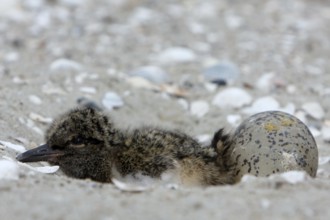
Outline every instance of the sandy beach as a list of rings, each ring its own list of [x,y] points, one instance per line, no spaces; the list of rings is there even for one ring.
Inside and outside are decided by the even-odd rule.
[[[259,0],[243,1],[198,0],[162,1],[124,0],[13,0],[0,2],[0,220],[29,219],[93,219],[108,220],[131,219],[291,219],[328,219],[330,215],[330,65],[329,61],[330,47],[330,2],[323,0],[263,1]],[[246,178],[239,184],[201,188],[171,188],[158,186],[143,192],[124,192],[113,185],[69,178],[59,171],[33,169],[49,165],[45,163],[18,164],[15,158],[17,154],[44,143],[44,133],[54,118],[77,105],[80,99],[92,100],[105,109],[120,128],[128,129],[148,125],[185,132],[204,144],[208,144],[214,132],[221,128],[232,131],[248,116],[264,110],[281,110],[291,113],[300,119],[309,127],[317,142],[319,153],[319,165],[317,178],[304,177],[293,183],[278,176],[267,178]],[[230,88],[238,88],[242,95],[236,100],[236,95],[228,92],[227,98],[217,98]]]

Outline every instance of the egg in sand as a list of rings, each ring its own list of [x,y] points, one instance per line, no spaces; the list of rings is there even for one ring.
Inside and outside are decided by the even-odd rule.
[[[244,174],[249,174],[257,176],[268,176],[272,174],[294,170],[301,170],[306,172],[311,176],[315,178],[318,166],[318,151],[316,143],[310,131],[304,123],[292,115],[278,111],[268,111],[253,115],[241,123],[234,133],[231,157],[230,157],[235,168],[235,178],[238,182]]]

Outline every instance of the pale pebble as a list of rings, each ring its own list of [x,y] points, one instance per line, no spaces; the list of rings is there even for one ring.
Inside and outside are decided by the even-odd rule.
[[[233,63],[229,61],[222,61],[220,62],[215,64],[208,67],[203,71],[203,75],[206,80],[212,82],[219,84],[223,84],[230,83],[234,82],[239,76],[240,72],[238,67]]]
[[[221,108],[240,108],[251,103],[252,99],[251,95],[244,90],[240,88],[234,87],[230,87],[232,88],[227,88],[217,93],[212,102],[212,104],[217,106]]]
[[[256,84],[256,87],[260,90],[266,91],[270,91],[274,86],[274,75],[275,77],[274,73],[266,73],[268,74],[264,74],[257,80]]]
[[[227,115],[227,122],[233,126],[235,126],[235,127],[239,125],[241,123],[242,119],[241,115],[237,115],[233,114],[231,115]]]
[[[188,110],[189,108],[189,104],[187,100],[182,98],[179,98],[177,101],[181,107],[185,110]]]
[[[8,1],[2,1],[0,5],[0,17],[8,15],[12,12],[18,10],[20,7],[20,1],[18,0],[12,0]]]
[[[327,157],[319,157],[319,165],[324,165],[330,162],[330,156],[325,156]]]
[[[27,83],[25,79],[24,81],[21,77],[15,76],[13,79],[13,83],[18,84],[22,84]]]
[[[325,113],[320,103],[316,102],[307,102],[302,105],[302,108],[307,114],[315,119],[320,120],[324,118],[325,114]]]
[[[265,199],[261,199],[260,202],[260,204],[263,209],[268,209],[269,208],[271,204],[270,200],[263,198]]]
[[[67,93],[64,90],[58,87],[54,87],[56,86],[50,83],[47,83],[43,85],[41,89],[42,92],[47,95],[64,95]]]
[[[0,147],[1,145],[3,146],[14,150],[21,153],[25,151],[26,151],[25,147],[21,145],[11,143],[6,141],[1,141],[0,139]]]
[[[36,9],[34,10],[42,8],[45,5],[42,3],[46,2],[42,0],[25,0],[22,2],[24,5],[24,6],[30,9]]]
[[[64,5],[72,7],[77,6],[79,6],[84,4],[88,1],[86,0],[60,0],[60,4],[61,3]]]
[[[122,99],[117,93],[113,92],[107,92],[102,100],[102,102],[103,106],[107,108],[108,110],[112,110],[113,109],[118,108],[124,105],[124,103]]]
[[[231,13],[225,13],[225,19],[224,19],[226,24],[228,28],[233,29],[233,30],[236,29],[240,28],[243,24],[244,23],[244,19],[241,17],[237,15],[235,15]]]
[[[297,89],[295,85],[288,85],[286,89],[286,90],[289,94],[293,94],[296,93]]]
[[[186,63],[195,61],[197,58],[196,54],[190,49],[189,48],[179,47],[171,47],[173,48],[168,48],[159,54],[157,60],[162,63],[166,64],[177,63]]]
[[[321,132],[323,140],[326,142],[330,142],[330,125],[324,125],[322,128]]]
[[[255,114],[261,112],[273,110],[278,110],[280,106],[277,100],[270,96],[265,96],[267,97],[261,97],[254,101],[251,107],[248,107],[243,110],[243,113],[248,114]]]
[[[34,95],[29,95],[28,97],[30,102],[36,105],[38,105],[42,104],[42,101],[38,96]]]
[[[129,19],[129,23],[133,25],[138,25],[148,23],[155,20],[160,15],[154,10],[152,10],[148,8],[144,7],[136,7],[132,13],[132,14]]]
[[[169,81],[169,77],[167,73],[164,70],[157,66],[143,66],[129,73],[130,76],[136,76],[141,77],[149,81],[154,83],[159,84],[165,83]]]
[[[68,71],[81,71],[82,69],[83,68],[81,64],[75,61],[67,59],[61,58],[52,62],[50,66],[50,70],[53,72]]]
[[[29,115],[30,118],[35,121],[38,122],[46,124],[48,124],[52,123],[53,119],[49,117],[45,117],[33,112],[32,111]]]
[[[137,88],[141,88],[155,90],[159,90],[159,86],[153,84],[149,81],[141,77],[137,77],[137,76],[135,77],[128,77],[130,78],[126,79],[126,82],[132,86]]]
[[[217,88],[217,85],[213,83],[205,83],[204,85],[207,91],[210,92],[215,92]]]
[[[19,178],[19,171],[18,166],[15,162],[7,160],[0,160],[0,180],[18,180]]]
[[[81,73],[75,76],[75,82],[79,84],[83,83],[85,79],[86,77],[87,79],[88,73],[84,72],[85,73]]]
[[[12,63],[18,61],[20,57],[19,53],[15,52],[11,52],[7,54],[6,54],[4,58],[5,61],[9,63]]]
[[[208,113],[210,108],[209,105],[206,101],[199,100],[197,101],[193,101],[190,106],[190,110],[191,114],[200,118],[204,116]]]
[[[294,104],[292,103],[288,103],[286,106],[279,108],[279,110],[285,112],[289,114],[292,114],[292,116],[295,112],[296,108]]]
[[[321,131],[315,127],[314,126],[310,126],[308,127],[310,131],[315,138],[320,136],[321,135]]]
[[[30,119],[28,118],[26,121],[25,125],[30,128],[37,133],[41,135],[42,135],[44,134],[42,130],[38,127],[36,126],[34,122]]]
[[[92,87],[83,87],[79,88],[79,91],[90,94],[96,94],[97,92],[96,88]]]
[[[30,165],[26,163],[18,162],[18,165],[28,168],[33,171],[35,171],[41,173],[48,174],[57,172],[59,170],[59,166],[55,165],[57,166],[49,166],[35,167]]]
[[[306,113],[303,111],[298,111],[293,115],[296,117],[304,123],[306,124],[307,122]]]

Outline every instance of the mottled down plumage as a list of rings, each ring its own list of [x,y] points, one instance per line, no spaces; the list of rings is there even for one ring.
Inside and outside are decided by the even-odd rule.
[[[23,162],[47,161],[51,164],[59,166],[66,175],[76,178],[89,178],[96,181],[105,182],[111,182],[113,178],[139,175],[143,175],[162,180],[164,173],[171,173],[180,184],[190,186],[201,186],[225,184],[232,183],[231,168],[225,161],[228,155],[228,147],[230,143],[229,135],[224,135],[222,130],[216,133],[211,145],[203,147],[196,141],[188,135],[175,131],[169,131],[157,128],[147,127],[126,131],[118,129],[104,112],[85,107],[72,110],[56,119],[46,132],[46,144],[18,155],[17,159]]]

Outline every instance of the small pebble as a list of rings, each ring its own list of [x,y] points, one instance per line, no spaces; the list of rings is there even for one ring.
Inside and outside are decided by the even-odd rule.
[[[252,99],[251,95],[244,90],[240,88],[234,87],[230,87],[232,88],[227,88],[219,92],[214,98],[212,102],[212,104],[217,106],[221,108],[240,108],[251,103]]]
[[[6,54],[4,58],[5,61],[9,63],[15,62],[19,60],[20,56],[17,52],[11,52],[7,54]]]
[[[233,126],[236,127],[241,123],[242,119],[241,115],[227,115],[227,122]]]
[[[197,58],[196,54],[191,50],[187,48],[179,47],[173,47],[165,50],[158,56],[158,61],[165,64],[178,63],[183,63],[192,62],[196,60]]]
[[[15,162],[7,160],[0,160],[0,180],[18,180],[19,178],[19,171],[18,166]]]
[[[274,86],[274,75],[275,77],[274,73],[266,73],[268,74],[263,74],[258,80],[256,83],[256,87],[261,90],[266,91],[270,91]]]
[[[324,125],[322,128],[321,132],[323,140],[326,142],[330,142],[330,126],[328,125]]]
[[[48,117],[45,117],[35,113],[31,112],[29,115],[30,118],[35,121],[38,122],[45,124],[49,124],[53,122],[53,119]]]
[[[190,110],[191,114],[196,116],[200,118],[204,116],[208,113],[210,108],[208,103],[205,101],[200,100],[198,101],[193,101],[190,106]]]
[[[78,89],[80,90],[80,91],[85,93],[92,94],[96,94],[97,92],[96,88],[92,87],[82,87]]]
[[[159,86],[156,85],[152,83],[144,78],[139,77],[135,76],[137,77],[130,77],[126,79],[126,82],[132,86],[137,88],[141,88],[153,90],[159,90]]]
[[[204,85],[206,90],[209,92],[215,92],[217,89],[217,85],[212,83],[205,83]]]
[[[253,102],[252,106],[246,108],[242,111],[246,114],[255,114],[260,112],[274,110],[278,110],[280,106],[277,100],[270,96],[265,96],[267,97],[263,97],[259,98]]]
[[[181,107],[185,110],[188,110],[189,108],[189,104],[187,100],[183,98],[180,98],[176,101],[178,102],[180,106],[183,106]]]
[[[82,69],[82,65],[79,63],[75,61],[67,59],[61,58],[52,62],[50,66],[50,70],[53,72],[68,71],[81,71]]]
[[[220,85],[226,85],[227,83],[231,83],[235,81],[239,76],[240,72],[238,67],[233,63],[228,61],[223,61],[219,63],[211,66],[207,68],[203,71],[203,75],[206,80]]]
[[[292,114],[292,116],[295,112],[296,108],[294,104],[292,103],[288,103],[286,106],[279,108],[279,110],[285,112],[289,114]]]
[[[323,165],[329,163],[330,161],[330,156],[326,156],[328,157],[319,157],[319,165]]]
[[[36,105],[38,105],[42,104],[42,101],[38,96],[34,95],[29,95],[29,97],[28,97],[30,102]]]
[[[319,137],[321,135],[321,131],[315,127],[314,126],[310,126],[308,127],[310,131],[314,137],[315,138]]]
[[[302,105],[302,108],[307,114],[315,119],[320,120],[324,118],[325,114],[325,113],[322,107],[319,103],[315,102],[309,102]]]
[[[141,67],[129,73],[130,76],[136,76],[141,77],[152,82],[157,84],[161,84],[165,83],[169,81],[169,77],[167,73],[164,70],[157,66],[143,66],[145,67]]]
[[[117,93],[113,92],[107,92],[104,96],[104,97],[102,101],[103,106],[107,108],[108,110],[112,110],[116,108],[118,108],[124,105],[124,103],[120,96]]]

